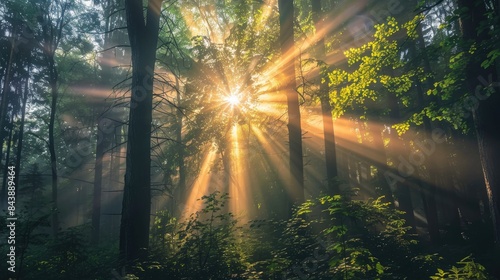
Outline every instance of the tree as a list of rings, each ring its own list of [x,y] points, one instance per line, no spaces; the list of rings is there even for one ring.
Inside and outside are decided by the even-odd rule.
[[[59,76],[56,60],[56,52],[64,36],[64,29],[67,25],[69,21],[66,14],[70,8],[72,4],[71,2],[59,2],[55,3],[51,2],[44,6],[40,5],[39,9],[41,12],[39,22],[41,26],[40,43],[46,68],[47,74],[47,82],[49,86],[51,99],[50,106],[50,114],[48,126],[48,145],[50,156],[50,162],[52,186],[52,225],[53,235],[56,236],[59,230],[58,203],[58,186],[57,159],[55,143],[55,135],[56,113],[59,96],[58,82]]]
[[[292,203],[299,204],[304,201],[304,185],[303,160],[301,122],[298,93],[296,92],[295,69],[294,27],[294,10],[293,1],[285,0],[279,0],[278,5],[279,9],[280,33],[279,39],[281,52],[280,70],[282,77],[281,79],[282,83],[281,88],[285,93],[287,98],[288,118],[289,146],[289,160],[291,180],[289,186]]]
[[[24,129],[25,125],[26,109],[29,93],[29,75],[30,71],[28,67],[27,75],[25,79],[24,91],[22,99],[21,118],[19,121],[19,128],[17,145],[16,152],[16,158],[15,169],[18,174],[20,174],[21,166],[21,159],[23,147]],[[16,176],[14,182],[17,186],[19,181],[19,176]]]
[[[3,51],[1,58],[1,63],[3,68],[0,72],[3,79],[1,89],[0,118],[0,157],[4,157],[4,144],[6,136],[10,135],[10,131],[14,128],[14,119],[21,109],[21,95],[23,80],[27,80],[29,63],[28,61],[31,54],[31,50],[33,46],[33,41],[25,38],[23,32],[26,25],[23,21],[24,14],[20,13],[23,8],[23,4],[18,5],[7,1],[3,15],[4,23],[2,29],[2,35],[4,35],[1,42]],[[3,184],[0,196],[1,201],[0,205],[4,206],[7,201],[6,197],[6,186]],[[5,159],[5,169],[9,164],[10,159]],[[10,155],[9,149],[5,152]],[[19,172],[17,168],[15,172]],[[16,139],[16,134],[13,138]]]
[[[103,159],[109,147],[116,152],[116,147],[121,144],[118,138],[122,136],[116,136],[117,131],[116,127],[121,116],[111,113],[110,104],[104,99],[100,99],[95,102],[98,109],[96,147],[94,169],[94,179],[92,209],[92,226],[91,241],[93,245],[98,245],[100,239],[101,225],[101,217],[103,182]],[[123,18],[123,5],[114,0],[108,0],[100,3],[103,11],[105,24],[102,28],[102,33],[104,33],[102,44],[103,48],[99,65],[101,69],[100,74],[100,82],[98,85],[105,89],[109,88],[113,88],[117,76],[117,72],[112,66],[116,64],[113,60],[113,51],[120,45],[117,41],[121,40],[117,31],[124,27]],[[114,181],[116,181],[119,173],[119,160],[116,155],[112,155],[109,170],[109,186],[114,186]],[[110,187],[108,190],[114,188]]]
[[[382,105],[376,104],[383,109],[376,110],[380,115],[384,116],[388,126],[392,127],[401,122],[401,107],[408,107],[411,97],[409,93],[412,87],[412,79],[422,70],[418,67],[407,71],[405,69],[406,61],[401,57],[399,43],[395,38],[400,34],[400,29],[408,36],[412,35],[412,23],[416,22],[416,18],[408,23],[402,25],[398,24],[394,18],[389,18],[387,22],[375,26],[374,40],[364,44],[357,48],[352,48],[345,52],[349,66],[355,69],[350,73],[338,68],[329,74],[331,84],[342,87],[332,89],[330,97],[335,105],[334,113],[338,115],[344,114],[347,108],[355,108],[360,111],[364,119],[369,110],[368,106],[380,101]],[[397,133],[396,129],[391,129],[390,134],[389,148],[392,165],[388,165],[387,160],[380,171],[384,170],[383,175],[388,185],[382,182],[382,191],[388,201],[393,201],[390,187],[396,190],[399,208],[405,212],[408,225],[414,226],[413,208],[410,191],[407,180],[416,177],[413,171],[409,174],[405,174],[404,178],[398,175],[398,169],[401,162],[400,158],[407,157],[410,153],[406,143]],[[384,147],[383,141],[374,139],[380,148]],[[377,137],[376,132],[372,137]]]
[[[318,64],[320,65],[320,75],[321,79],[320,84],[319,94],[321,105],[323,120],[324,141],[325,149],[325,159],[328,189],[331,193],[338,194],[339,190],[334,181],[338,174],[337,169],[335,139],[335,133],[332,115],[332,109],[330,103],[328,77],[328,66],[325,61],[326,56],[325,53],[325,47],[324,36],[319,35],[325,32],[323,25],[323,21],[321,17],[321,0],[311,0],[313,17],[315,23],[316,35],[320,37],[316,43]]]
[[[142,0],[127,0],[125,4],[128,33],[132,55],[132,71],[131,94],[128,131],[125,181],[120,232],[120,260],[134,262],[143,257],[147,251],[149,242],[150,212],[151,195],[150,184],[151,157],[150,159],[153,88],[155,62],[162,0],[148,0],[146,18],[144,18]]]
[[[15,50],[16,39],[12,37],[12,42],[10,48],[10,52],[7,67],[5,78],[3,82],[2,96],[1,100],[0,109],[0,157],[3,157],[3,153],[4,133],[4,122],[7,115],[8,100],[8,96],[10,91],[10,81],[12,74],[12,66],[15,54],[14,50]]]
[[[101,199],[103,172],[103,159],[105,152],[108,147],[110,143],[110,128],[113,125],[111,121],[104,116],[101,115],[101,118],[98,119],[98,124],[97,129],[98,131],[97,136],[96,153],[94,173],[93,205],[92,210],[92,232],[91,241],[93,245],[98,245],[100,237],[101,203]],[[114,132],[114,128],[111,131]]]
[[[462,36],[470,54],[475,54],[469,58],[465,68],[465,82],[469,97],[478,96],[480,101],[477,110],[473,110],[474,128],[478,143],[481,165],[483,172],[490,213],[494,230],[494,239],[497,246],[500,246],[500,180],[498,170],[500,167],[500,131],[498,128],[498,122],[500,119],[500,96],[491,79],[498,79],[498,74],[494,63],[487,63],[493,50],[487,45],[490,37],[489,30],[483,26],[487,21],[487,9],[483,1],[473,1],[457,0],[458,7],[461,12],[460,17]],[[478,84],[478,81],[486,83],[483,88]],[[495,30],[499,28],[498,24],[494,26]]]

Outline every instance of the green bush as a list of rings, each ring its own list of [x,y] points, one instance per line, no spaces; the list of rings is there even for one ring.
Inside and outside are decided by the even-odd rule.
[[[486,280],[491,279],[487,274],[484,267],[480,264],[477,263],[469,256],[456,263],[457,266],[452,266],[449,270],[438,269],[435,275],[429,277],[433,280],[452,279],[460,280],[465,279]]]
[[[394,209],[380,198],[366,202],[353,200],[348,196],[324,196],[317,199],[308,201],[296,208],[293,217],[284,222],[270,222],[278,237],[273,246],[271,259],[253,259],[254,263],[253,267],[259,271],[254,274],[265,275],[261,279],[403,279],[410,275],[422,280],[431,276],[432,263],[436,260],[430,255],[426,255],[418,249],[418,243],[415,236],[409,233],[409,227],[405,225],[401,212]]]
[[[216,192],[202,198],[204,205],[203,209],[191,215],[188,220],[179,224],[164,212],[155,222],[155,228],[152,232],[152,239],[155,244],[161,244],[162,252],[155,250],[156,254],[151,255],[151,262],[142,265],[144,272],[137,275],[143,279],[155,279],[159,277],[167,277],[171,279],[245,279],[241,277],[246,269],[245,258],[242,253],[240,244],[241,240],[237,240],[237,222],[231,213],[225,213],[224,209],[228,198],[227,194],[220,194]]]
[[[201,198],[205,207],[181,222],[166,211],[159,211],[155,216],[151,233],[149,258],[126,271],[116,271],[118,256],[118,247],[116,242],[96,247],[88,243],[90,229],[83,227],[74,227],[60,232],[56,240],[45,234],[48,215],[36,220],[24,218],[19,220],[20,231],[28,234],[18,236],[23,248],[23,268],[22,279],[90,279],[95,280],[115,278],[128,279],[263,279],[314,279],[318,280],[343,279],[490,279],[485,268],[470,257],[465,258],[446,270],[437,267],[448,267],[445,259],[421,246],[402,218],[402,213],[380,198],[368,201],[353,200],[347,195],[323,196],[306,202],[294,209],[292,217],[286,220],[256,220],[245,226],[240,226],[232,214],[226,212],[228,195],[216,192]]]

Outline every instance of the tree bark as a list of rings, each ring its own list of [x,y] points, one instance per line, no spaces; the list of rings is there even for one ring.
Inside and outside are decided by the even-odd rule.
[[[7,185],[7,180],[9,168],[10,155],[11,151],[11,146],[13,133],[13,129],[12,125],[9,129],[9,130],[6,155],[5,164],[3,172],[2,191],[2,193],[6,193]],[[17,170],[15,170],[17,174]],[[14,176],[17,177],[19,176]]]
[[[178,150],[178,158],[179,178],[178,187],[180,194],[181,202],[186,204],[185,197],[185,193],[187,192],[186,187],[186,178],[185,155],[185,144],[183,143],[183,139],[182,135],[183,131],[183,120],[184,116],[181,110],[182,106],[182,102],[180,86],[179,80],[177,76],[176,77],[177,104],[178,108],[175,108],[176,112],[177,129],[176,133]]]
[[[9,59],[5,78],[2,91],[2,97],[0,105],[0,163],[3,156],[4,133],[5,119],[7,115],[8,103],[8,97],[10,90],[10,83],[12,68],[12,64],[14,60],[14,52],[15,40],[14,40],[11,45]],[[2,201],[6,201],[3,198]]]
[[[112,142],[113,147],[111,159],[110,174],[109,179],[110,189],[116,190],[118,187],[121,162],[121,155],[122,133],[122,125],[119,121],[115,122],[113,140],[113,144]]]
[[[301,120],[298,93],[296,92],[295,67],[294,33],[293,29],[294,11],[293,1],[287,0],[278,0],[279,13],[280,31],[279,40],[282,58],[280,71],[283,76],[282,90],[285,92],[287,98],[288,118],[289,144],[290,185],[288,185],[292,204],[301,204],[304,200],[304,185],[303,162],[302,140],[301,127]]]
[[[125,5],[126,9],[127,25],[132,54],[132,68],[131,101],[130,106],[124,193],[120,232],[120,258],[122,262],[133,263],[145,257],[149,246],[150,212],[151,205],[150,174],[151,167],[150,150],[154,72],[161,6],[162,0],[148,0],[147,18],[144,19],[142,0],[126,0]]]
[[[48,57],[49,63],[48,67],[49,71],[49,82],[51,90],[51,96],[52,96],[50,113],[49,126],[49,141],[48,141],[50,157],[51,169],[51,176],[52,184],[51,182],[52,198],[52,224],[53,236],[56,237],[58,233],[59,228],[58,207],[58,186],[57,163],[57,158],[55,148],[55,143],[54,134],[56,111],[58,99],[58,91],[57,86],[58,74],[55,63],[54,58],[55,51]]]
[[[500,193],[499,189],[500,181],[498,169],[500,168],[500,131],[498,128],[498,122],[500,118],[500,95],[494,86],[492,79],[498,79],[498,73],[493,65],[485,69],[481,65],[490,49],[485,49],[479,48],[471,59],[466,67],[466,84],[470,97],[477,97],[479,100],[479,105],[477,109],[473,111],[474,126],[477,138],[481,164],[487,193],[491,219],[494,230],[494,239],[496,246],[500,246],[500,212],[499,205]],[[481,23],[487,20],[486,16],[487,10],[483,1],[457,0],[458,8],[467,11],[460,15],[460,19],[463,39],[470,44],[474,43],[480,46],[490,39],[487,28],[481,28]],[[485,86],[495,91],[488,97],[485,87],[480,87],[480,83],[485,83]]]
[[[58,76],[57,66],[55,60],[55,56],[58,45],[62,37],[63,29],[66,22],[64,21],[66,11],[68,7],[68,3],[57,3],[60,7],[60,14],[55,23],[51,20],[53,15],[47,12],[47,13],[43,15],[43,22],[41,23],[42,33],[42,37],[41,47],[46,64],[48,73],[48,80],[51,96],[51,101],[49,122],[48,129],[48,147],[50,156],[51,176],[51,188],[52,194],[51,199],[52,209],[52,226],[53,236],[56,238],[59,230],[58,205],[58,186],[57,159],[55,145],[55,129],[56,113],[59,93],[57,88]]]
[[[21,167],[21,159],[23,146],[24,130],[26,112],[26,108],[29,92],[29,72],[30,74],[29,67],[28,69],[25,81],[24,93],[22,102],[21,117],[19,130],[18,135],[19,133],[16,153],[16,157],[15,170],[18,175],[18,176],[15,176],[14,180],[14,184],[15,186],[19,186],[19,174],[20,174],[21,170],[20,165]],[[28,68],[29,66],[29,61],[28,63]]]
[[[102,189],[103,158],[104,156],[108,141],[108,135],[109,131],[102,127],[104,123],[102,117],[98,123],[98,131],[97,135],[96,154],[94,169],[94,179],[93,196],[92,219],[92,228],[91,239],[92,245],[98,245],[100,236],[101,203]]]
[[[316,43],[316,48],[318,64],[320,64],[320,90],[319,94],[320,98],[322,113],[325,153],[325,160],[327,180],[328,192],[339,195],[340,191],[338,184],[336,184],[335,179],[338,175],[336,158],[335,133],[332,115],[332,109],[330,104],[328,79],[328,66],[325,62],[326,56],[324,37],[320,36]],[[311,0],[313,19],[315,23],[316,34],[322,30],[323,21],[321,17],[321,0]]]

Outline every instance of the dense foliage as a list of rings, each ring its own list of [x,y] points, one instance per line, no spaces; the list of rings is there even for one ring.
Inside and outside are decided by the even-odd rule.
[[[62,232],[60,237],[47,243],[41,242],[48,237],[29,232],[24,237],[32,240],[21,256],[25,263],[23,279],[49,278],[54,279],[109,279],[110,275],[118,275],[128,279],[159,279],[167,277],[174,279],[406,279],[491,279],[483,266],[477,263],[474,256],[455,256],[445,258],[431,248],[425,248],[415,234],[411,234],[399,211],[393,209],[380,198],[366,202],[351,199],[349,195],[324,196],[308,201],[295,209],[293,217],[285,221],[267,220],[256,220],[241,226],[233,215],[222,211],[229,198],[217,192],[201,198],[204,207],[184,221],[180,222],[166,211],[157,213],[151,235],[152,250],[147,261],[135,265],[131,271],[117,271],[114,255],[115,245],[111,244],[92,249],[83,236],[84,228],[71,228]],[[23,228],[31,223],[23,220]]]

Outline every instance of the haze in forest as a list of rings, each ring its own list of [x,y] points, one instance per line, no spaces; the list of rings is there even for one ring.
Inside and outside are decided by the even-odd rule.
[[[282,0],[5,0],[0,6],[0,204],[3,213],[0,225],[1,279],[500,279],[500,128],[500,73],[500,2],[473,0],[406,1]]]

